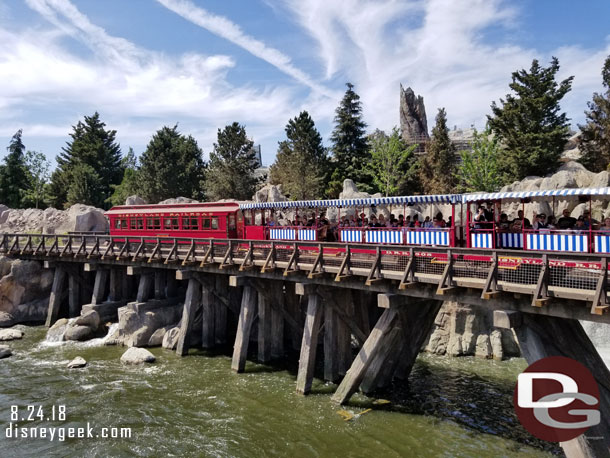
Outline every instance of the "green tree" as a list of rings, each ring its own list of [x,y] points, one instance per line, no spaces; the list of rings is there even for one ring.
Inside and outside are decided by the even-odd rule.
[[[369,173],[373,178],[373,182],[382,193],[386,196],[395,195],[401,188],[408,175],[404,173],[406,167],[412,157],[417,145],[406,146],[402,139],[398,128],[394,127],[390,136],[387,136],[383,131],[377,130],[369,136],[369,143],[371,146],[371,159],[368,165]]]
[[[284,192],[293,200],[319,199],[323,196],[326,180],[327,156],[326,150],[322,144],[322,138],[309,114],[304,110],[295,119],[290,119],[285,129],[287,139],[279,143],[278,151],[275,162],[270,169],[270,182],[274,184],[281,184]]]
[[[445,108],[440,108],[436,117],[436,123],[432,131],[430,142],[428,143],[425,155],[421,157],[419,167],[419,176],[423,191],[427,194],[441,194],[454,192],[456,184],[455,173],[457,162],[455,147],[449,137],[449,130],[447,126],[447,120]]]
[[[67,199],[66,203],[66,207],[79,203],[83,203],[87,204],[91,202],[96,202],[99,194],[103,186],[99,173],[89,165],[84,163],[77,163],[71,170],[70,174],[71,178],[71,182],[67,190],[66,195]]]
[[[26,153],[25,160],[26,166],[29,173],[29,185],[26,193],[25,198],[29,206],[33,205],[37,208],[42,205],[44,206],[45,198],[45,187],[48,182],[51,174],[49,173],[51,164],[43,153],[33,151],[29,151]]]
[[[227,125],[224,129],[218,129],[217,138],[217,143],[214,143],[214,149],[210,154],[209,166],[206,176],[206,193],[210,199],[215,200],[231,198],[239,200],[249,200],[262,180],[256,177],[254,172],[257,166],[256,155],[252,141],[247,137],[245,127],[234,121],[231,125]]]
[[[0,202],[11,208],[22,208],[24,203],[24,197],[29,185],[29,178],[26,165],[25,156],[25,147],[22,141],[22,131],[20,128],[13,136],[7,148],[8,153],[4,160],[4,164],[0,167]]]
[[[179,133],[177,124],[172,128],[165,126],[154,134],[146,149],[140,159],[140,168],[137,174],[137,184],[142,195],[150,203],[180,196],[200,200],[204,197],[202,189],[206,164],[203,159],[201,150],[192,136],[185,136]]]
[[[503,151],[500,161],[500,169],[505,182],[520,180],[530,175],[545,175],[553,172],[559,167],[559,159],[569,135],[568,119],[565,113],[560,113],[560,101],[570,91],[573,77],[566,78],[558,84],[555,77],[559,69],[559,62],[554,56],[550,66],[546,68],[540,66],[537,60],[533,60],[530,71],[522,70],[513,72],[510,87],[514,93],[506,95],[506,100],[500,99],[500,107],[493,101],[491,107],[493,115],[488,117],[489,127],[502,143]]]
[[[366,165],[369,159],[369,148],[365,135],[366,125],[362,118],[362,107],[359,95],[354,91],[352,83],[346,83],[347,89],[344,96],[336,110],[334,120],[335,126],[331,136],[333,161],[330,182],[327,188],[327,196],[336,198],[341,191],[343,182],[347,178],[353,179],[360,191],[370,192],[372,188],[372,179],[367,172]]]
[[[585,111],[586,117],[586,125],[579,125],[581,132],[579,143],[579,147],[582,152],[582,156],[580,162],[591,171],[598,172],[608,169],[610,164],[610,55],[605,61],[602,73],[602,83],[605,88],[605,92],[601,94],[597,93],[593,94],[592,101],[588,102],[589,111]]]
[[[484,131],[479,133],[475,129],[470,151],[460,151],[461,160],[456,177],[458,181],[458,190],[461,192],[473,192],[482,191],[491,192],[496,191],[500,188],[502,183],[499,171],[499,160],[501,153],[497,138],[492,134],[488,126]]]
[[[99,194],[90,196],[90,200],[81,202],[99,207],[107,207],[107,201],[112,193],[112,186],[120,183],[123,176],[123,169],[121,163],[121,153],[120,146],[115,142],[116,130],[105,130],[105,124],[100,119],[99,115],[96,111],[93,116],[85,116],[84,122],[79,121],[70,135],[71,139],[57,157],[57,171],[52,174],[49,188],[50,198],[54,206],[60,207],[65,206],[68,200],[67,191],[76,177],[84,177],[83,168],[79,169],[79,175],[73,175],[73,169],[80,164],[88,165],[99,177]]]
[[[113,193],[109,200],[109,201],[113,206],[118,205],[124,205],[127,197],[138,194],[139,190],[138,175],[139,169],[138,171],[137,159],[132,148],[130,147],[127,155],[122,158],[122,165],[124,169],[123,179],[119,185],[112,185]]]

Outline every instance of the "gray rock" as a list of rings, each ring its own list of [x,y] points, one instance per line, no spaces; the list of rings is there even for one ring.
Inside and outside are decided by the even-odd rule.
[[[409,86],[406,90],[400,85],[400,125],[403,138],[408,144],[418,143],[422,138],[426,139],[429,138],[428,134],[426,113],[423,96],[416,96],[413,90]]]
[[[144,205],[148,203],[142,198],[136,195],[133,195],[126,198],[125,205]]]
[[[12,355],[12,351],[11,351],[10,347],[9,347],[5,345],[0,345],[0,359],[8,357]]]
[[[120,359],[122,363],[127,364],[136,364],[151,363],[156,360],[155,356],[147,350],[142,348],[131,347],[122,355]]]
[[[64,336],[64,340],[79,341],[83,341],[88,340],[94,337],[94,331],[90,327],[86,326],[68,326],[65,332]]]
[[[477,336],[475,351],[475,356],[482,358],[490,358],[492,355],[492,348],[490,343],[490,339],[489,335],[485,334],[481,334]]]
[[[156,330],[167,326],[174,325],[180,320],[182,312],[183,305],[178,303],[171,305],[161,302],[157,306],[153,300],[145,304],[131,303],[118,309],[118,339],[120,344],[130,346],[140,347],[147,346],[151,337]]]
[[[149,340],[147,346],[152,347],[154,347],[161,346],[163,342],[164,337],[166,333],[172,327],[164,327],[158,329],[154,331]]]
[[[173,327],[166,332],[163,339],[162,347],[166,349],[175,350],[177,345],[179,334],[180,327]]]
[[[199,201],[181,196],[179,197],[167,199],[158,203],[158,204],[162,205],[163,204],[169,204],[190,203],[198,203]]]
[[[0,311],[0,327],[9,327],[14,325],[15,324],[15,320],[12,314],[2,311]]]
[[[504,357],[504,350],[502,340],[502,334],[500,330],[494,329],[490,335],[490,342],[491,348],[492,358],[496,360],[502,360]]]
[[[8,341],[13,340],[20,339],[23,337],[24,333],[23,331],[16,329],[4,329],[0,330],[0,341]]]
[[[51,326],[47,332],[46,339],[49,342],[59,342],[64,340],[64,336],[69,324],[69,319],[63,318],[58,320]]]
[[[82,313],[74,322],[74,326],[86,326],[90,328],[94,331],[98,329],[101,323],[100,315],[94,310],[87,310]]]
[[[78,356],[69,363],[68,362],[67,368],[81,368],[86,366],[87,365],[87,361],[83,358],[79,356]]]

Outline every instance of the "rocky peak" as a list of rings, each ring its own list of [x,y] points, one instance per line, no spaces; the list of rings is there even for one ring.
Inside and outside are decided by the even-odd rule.
[[[413,90],[409,87],[405,90],[401,84],[400,89],[400,125],[403,138],[407,144],[411,144],[419,141],[423,138],[429,138],[424,100],[422,96],[416,96]]]

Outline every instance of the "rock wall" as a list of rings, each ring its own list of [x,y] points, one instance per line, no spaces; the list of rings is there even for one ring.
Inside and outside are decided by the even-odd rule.
[[[106,232],[109,228],[103,210],[90,206],[76,204],[66,210],[58,210],[54,208],[40,209],[0,209],[0,233],[30,233],[63,234],[73,231],[87,231]]]
[[[8,327],[20,323],[29,323],[45,321],[47,313],[50,293],[53,280],[53,272],[43,269],[40,262],[34,261],[12,260],[5,257],[0,257],[0,327]]]

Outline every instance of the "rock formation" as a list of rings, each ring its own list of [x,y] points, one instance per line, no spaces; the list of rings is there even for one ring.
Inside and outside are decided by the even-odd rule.
[[[142,198],[136,195],[133,195],[126,198],[125,205],[144,205],[148,203]]]
[[[120,361],[125,364],[133,365],[147,363],[153,363],[156,359],[152,353],[145,349],[132,347],[130,348],[121,356]]]
[[[409,87],[405,90],[401,84],[400,89],[400,125],[402,134],[404,141],[408,144],[418,143],[422,138],[429,139],[427,124],[427,120],[423,96],[416,96],[413,90]]]
[[[76,204],[64,211],[51,208],[43,209],[0,209],[0,233],[30,233],[63,234],[73,231],[87,231],[106,232],[108,228],[108,223],[104,215],[104,211],[91,206]]]

